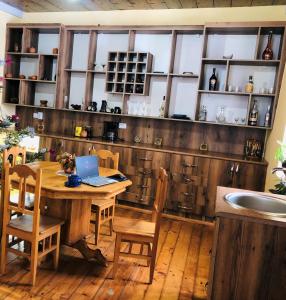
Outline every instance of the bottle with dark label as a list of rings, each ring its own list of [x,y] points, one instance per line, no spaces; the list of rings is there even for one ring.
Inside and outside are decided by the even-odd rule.
[[[218,82],[216,74],[216,68],[213,68],[213,72],[209,80],[209,90],[211,91],[215,91],[217,88],[217,80]]]
[[[252,126],[256,126],[258,121],[258,115],[257,102],[258,101],[254,100],[253,106],[249,114],[249,125]]]
[[[263,50],[262,59],[265,60],[272,60],[273,58],[272,41],[272,31],[270,31],[268,37],[268,42],[266,47],[264,51]]]
[[[271,106],[269,104],[267,110],[267,111],[265,115],[264,124],[265,127],[269,127],[270,125],[270,118],[271,120],[270,110]]]

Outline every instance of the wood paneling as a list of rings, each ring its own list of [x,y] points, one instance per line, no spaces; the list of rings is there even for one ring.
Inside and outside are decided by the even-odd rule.
[[[7,274],[0,277],[0,299],[26,299],[30,298],[41,299],[71,299],[75,300],[82,299],[143,299],[147,300],[159,299],[162,292],[170,300],[170,292],[181,299],[206,299],[206,292],[204,287],[206,283],[210,260],[209,252],[211,247],[213,231],[213,227],[194,224],[188,224],[184,222],[163,219],[158,243],[157,260],[153,284],[151,285],[146,284],[148,277],[148,269],[141,262],[135,263],[128,261],[120,260],[117,276],[113,281],[108,277],[113,267],[114,242],[115,234],[111,237],[104,234],[100,236],[99,247],[109,262],[108,267],[103,268],[93,263],[83,260],[78,252],[62,246],[58,273],[45,268],[38,268],[37,285],[31,289],[29,285],[25,284],[29,279],[29,271],[20,266],[24,263],[11,256]],[[132,211],[117,209],[115,215],[146,220],[151,216]],[[108,233],[108,227],[103,226],[103,233]],[[167,284],[175,279],[176,283],[171,286]],[[92,236],[89,246],[94,248]],[[176,277],[172,276],[174,271]]]
[[[85,11],[92,10],[90,11],[101,10],[138,10],[161,9],[175,9],[194,8],[217,7],[230,7],[257,6],[286,5],[286,0],[240,0],[236,1],[226,0],[140,0],[136,1],[126,0],[82,0],[78,1],[62,0],[50,0],[44,1],[26,0],[22,1],[18,0],[5,0],[2,1],[28,12],[45,12],[68,11]]]
[[[285,260],[285,228],[247,221],[234,219],[230,217],[218,217],[216,225],[217,236],[214,241],[212,260],[212,268],[215,268],[211,271],[209,299],[217,299],[221,300],[228,299],[250,299],[281,299],[285,298],[286,292],[285,275],[282,261]]]

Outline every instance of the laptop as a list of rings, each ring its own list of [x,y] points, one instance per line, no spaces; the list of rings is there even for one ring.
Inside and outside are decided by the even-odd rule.
[[[76,172],[78,176],[82,179],[82,183],[93,186],[97,187],[106,185],[118,182],[117,180],[113,179],[107,177],[99,176],[98,157],[93,155],[91,156],[83,156],[77,157],[75,158],[76,168]]]

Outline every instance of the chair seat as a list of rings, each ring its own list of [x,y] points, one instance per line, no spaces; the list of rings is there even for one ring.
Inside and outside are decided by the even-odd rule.
[[[113,198],[114,199],[100,200],[92,200],[92,206],[94,205],[100,207],[108,205],[115,205],[115,199]]]
[[[121,233],[138,235],[147,236],[153,237],[155,233],[155,223],[150,222],[142,220],[132,219],[121,217],[115,217],[114,220],[113,227],[113,231],[117,233]]]
[[[33,224],[33,217],[29,215],[23,215],[15,219],[10,220],[8,227],[9,227],[21,230],[27,232],[31,233],[32,232]],[[40,234],[51,228],[61,225],[64,223],[62,220],[55,218],[40,215],[40,219],[39,232]]]
[[[25,198],[25,208],[28,209],[32,209],[34,206],[34,194],[30,193],[26,193]],[[16,205],[18,204],[19,194],[19,190],[13,189],[12,189],[10,193],[10,202],[12,205]]]

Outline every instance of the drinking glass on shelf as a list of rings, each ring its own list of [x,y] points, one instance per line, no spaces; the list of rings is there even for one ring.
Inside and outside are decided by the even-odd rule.
[[[239,118],[240,117],[235,117],[234,120],[235,124],[238,124]]]
[[[241,124],[244,125],[245,125],[246,118],[245,117],[241,117]]]

